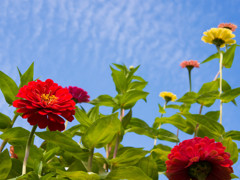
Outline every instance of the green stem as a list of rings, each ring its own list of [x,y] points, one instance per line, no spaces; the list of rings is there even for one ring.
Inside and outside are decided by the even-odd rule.
[[[26,174],[27,161],[29,156],[30,146],[35,132],[37,128],[37,125],[33,126],[33,127],[30,133],[27,143],[26,147],[24,160],[23,163],[22,171],[22,175]]]
[[[189,86],[189,91],[190,93],[192,89],[191,76],[191,72],[192,68],[187,68],[188,70],[189,80],[189,84],[190,88]]]
[[[195,129],[194,137],[196,137],[198,133],[199,126],[198,122]],[[200,106],[199,114],[203,113],[202,112],[203,105]]]
[[[90,154],[88,160],[88,172],[91,172],[92,168],[92,159],[93,161],[94,148],[90,150]]]
[[[165,103],[163,108],[165,111],[165,109],[167,105],[168,101],[165,100]],[[157,136],[154,140],[154,145],[155,147],[157,140]],[[161,128],[161,124],[160,122],[158,129],[160,129]],[[161,114],[161,119],[163,116],[163,114]]]
[[[220,96],[222,93],[222,80],[223,72],[222,74],[223,64],[222,66],[223,60],[223,56],[222,52],[221,52],[219,47],[217,47],[218,51],[220,55],[219,69],[220,75],[220,84],[219,82],[220,86],[219,89],[220,87]],[[223,104],[222,100],[220,100],[220,124],[222,124],[222,112]]]
[[[116,139],[116,142],[114,150],[113,158],[116,158],[119,144],[120,143],[119,134],[118,132]],[[124,116],[124,109],[121,108],[120,119],[121,123]]]
[[[65,125],[65,129],[64,132],[67,128],[68,122],[66,119]]]
[[[10,128],[12,128],[16,120],[19,115],[20,114],[15,114],[12,120],[12,122]],[[2,152],[2,151],[7,143],[7,142],[6,138],[2,143],[0,147],[0,152]]]

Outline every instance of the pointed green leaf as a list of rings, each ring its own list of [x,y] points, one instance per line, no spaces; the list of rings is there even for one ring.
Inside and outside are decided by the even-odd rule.
[[[148,152],[149,151],[145,151],[141,148],[135,148],[129,147],[131,148],[126,149],[126,151],[125,151],[119,155],[115,158],[111,159],[110,162],[112,165],[112,166],[116,167],[127,166],[136,165],[140,159],[142,159]]]
[[[125,93],[124,94],[122,97],[121,101],[119,102],[121,102],[121,106],[125,109],[128,109],[133,107],[137,101],[141,99],[146,100],[146,98],[149,93],[147,92],[142,91],[138,90],[131,90]]]
[[[113,169],[108,175],[106,179],[107,180],[117,180],[121,179],[132,180],[138,180],[136,179],[143,180],[151,180],[151,178],[146,175],[141,169],[135,166],[127,166],[129,167],[124,167]]]
[[[91,104],[95,105],[104,106],[115,107],[117,104],[114,99],[115,98],[110,97],[112,96],[106,95],[100,95],[100,96],[90,102]]]
[[[2,134],[0,136],[1,139],[6,140],[11,144],[14,145],[22,145],[26,144],[28,138],[30,133],[29,131],[21,127],[13,127],[15,128],[11,128],[7,130]]]
[[[115,69],[110,66],[110,67],[112,71],[112,77],[115,84],[116,90],[117,92],[121,94],[122,93],[126,92],[128,85],[126,75],[125,76],[124,72],[115,70]]]
[[[217,98],[218,100],[219,96],[219,92],[217,91],[210,91],[212,92],[207,92],[201,95],[196,99],[199,104],[209,107],[213,105]]]
[[[81,180],[79,179],[88,180],[98,180],[100,179],[99,175],[96,174],[92,172],[75,171],[68,172],[59,170],[60,169],[56,169],[56,171],[60,176],[60,178],[68,178],[72,180]]]
[[[159,109],[159,113],[164,114],[166,113],[165,109],[159,104],[158,105]]]
[[[171,104],[169,105],[167,105],[166,108],[179,109],[180,109],[180,106],[179,105]]]
[[[16,180],[39,180],[39,178],[37,174],[35,172],[31,171],[32,172],[29,172],[26,174],[16,178]]]
[[[83,110],[78,107],[79,106],[74,106],[76,107],[75,113],[75,117],[81,125],[83,125],[87,127],[91,126],[92,122],[87,115],[87,113]]]
[[[223,135],[224,133],[224,127],[220,124],[214,120],[213,120],[208,117],[204,115],[196,114],[186,114],[182,113],[182,115],[186,117],[186,118],[203,126],[205,126],[205,129],[206,127],[208,131],[214,134],[219,137]]]
[[[149,157],[145,157],[143,158],[139,161],[137,166],[140,168],[141,168],[142,171],[153,180],[158,180],[158,168],[157,164],[153,159],[151,156],[147,156]]]
[[[236,140],[240,141],[240,131],[231,130],[231,131],[226,132],[224,136],[225,137],[230,137],[234,140]]]
[[[186,92],[188,93],[184,94],[184,96],[177,100],[177,102],[181,102],[189,104],[192,104],[196,102],[196,98],[198,97],[198,94],[194,92]]]
[[[7,179],[8,175],[11,170],[12,164],[11,158],[9,157],[9,153],[7,149],[4,150],[4,151],[0,153],[0,164],[1,162],[0,171],[0,179]]]
[[[233,100],[240,95],[240,88],[234,88],[236,89],[232,89],[224,92],[220,95],[220,99],[223,100],[224,103],[227,103]]]
[[[11,127],[11,123],[12,123],[10,118],[7,116],[1,113],[0,114],[0,131],[3,131],[8,128]]]
[[[222,145],[226,147],[225,152],[226,152],[230,153],[231,157],[229,158],[234,162],[232,163],[236,163],[238,159],[238,151],[237,144],[234,142],[233,142],[231,137],[226,137],[228,138],[224,138],[222,143],[224,144]]]
[[[126,128],[132,118],[132,109],[130,109],[130,110],[126,116],[125,115],[122,121],[122,125],[124,129]]]
[[[210,61],[214,59],[218,59],[217,58],[219,59],[220,57],[219,53],[216,53],[210,56],[202,62],[200,63],[202,64]]]
[[[1,71],[0,72],[0,88],[5,98],[6,102],[10,105],[12,105],[12,102],[16,99],[16,95],[17,95],[19,89],[18,88],[17,84],[8,76]]]
[[[78,143],[73,140],[69,137],[58,131],[46,131],[44,132],[36,132],[35,134],[39,137],[47,141],[48,142],[55,144],[55,145],[60,147],[66,151],[75,153],[74,152],[78,153],[82,152],[82,151]]]
[[[131,90],[143,90],[146,86],[148,83],[149,82],[145,82],[133,81],[135,82],[131,82],[129,85],[128,89]]]
[[[113,138],[116,133],[120,132],[121,128],[121,123],[119,119],[118,118],[118,113],[113,114],[108,116],[106,116],[95,121],[89,128],[83,136],[82,139],[82,143],[87,147],[90,149],[93,149],[94,147],[99,148],[103,147],[107,144],[111,142]]]
[[[223,66],[227,68],[231,68],[234,58],[236,47],[237,46],[235,43],[234,45],[230,45],[232,46],[223,54]]]
[[[220,115],[220,111],[210,111],[206,113],[205,116],[213,120],[218,121]]]
[[[34,62],[33,62],[24,74],[21,76],[20,80],[20,84],[19,88],[23,87],[23,86],[28,84],[28,82],[33,81],[34,67]]]
[[[212,82],[204,83],[198,93],[200,95],[207,93],[211,91],[217,91],[219,87],[219,85],[218,81],[210,81]]]
[[[231,175],[231,179],[233,179],[238,178],[238,179],[240,178],[236,175],[232,173]]]
[[[100,114],[99,113],[99,106],[94,106],[96,107],[91,108],[88,113],[88,116],[91,122],[93,122],[98,119],[99,119]]]

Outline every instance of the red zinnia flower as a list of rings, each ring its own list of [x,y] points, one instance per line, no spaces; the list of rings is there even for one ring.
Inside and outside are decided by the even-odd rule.
[[[18,158],[17,154],[14,153],[14,146],[10,146],[10,150],[11,158],[19,159]]]
[[[77,103],[87,102],[91,101],[89,99],[90,97],[86,91],[85,91],[81,88],[79,88],[75,86],[74,87],[70,86],[68,88],[69,91],[72,95],[73,96],[73,100]]]
[[[47,79],[44,83],[40,80],[30,82],[26,85],[22,87],[16,97],[24,98],[13,101],[13,107],[19,108],[16,112],[23,113],[22,117],[27,118],[29,123],[32,125],[38,125],[39,128],[43,129],[48,126],[50,131],[57,131],[55,130],[63,131],[65,128],[64,124],[65,122],[64,118],[70,122],[74,119],[73,115],[75,114],[75,103],[72,99],[72,95],[69,92],[67,88],[63,88],[55,83],[51,79]]]
[[[197,60],[188,60],[190,61],[185,61],[181,62],[180,66],[183,68],[188,67],[192,67],[193,68],[194,67],[199,68],[200,62],[199,64]]]
[[[236,30],[237,26],[237,25],[230,23],[222,23],[218,25],[218,28],[225,28],[229,29],[233,32]]]
[[[219,142],[214,143],[214,139],[210,139],[207,137],[202,138],[198,137],[188,140],[186,140],[181,143],[173,148],[168,156],[168,160],[166,162],[167,169],[166,174],[169,180],[198,180],[202,179],[209,180],[231,180],[230,174],[234,172],[232,168],[233,163],[230,159],[230,154],[225,152],[225,147]]]

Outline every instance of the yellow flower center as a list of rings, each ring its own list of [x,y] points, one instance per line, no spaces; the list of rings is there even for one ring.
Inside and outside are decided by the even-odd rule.
[[[41,96],[41,100],[47,103],[48,104],[52,103],[53,102],[59,98],[54,95],[46,94],[42,94]]]

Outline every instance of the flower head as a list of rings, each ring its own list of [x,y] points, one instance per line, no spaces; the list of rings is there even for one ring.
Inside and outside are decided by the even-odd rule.
[[[175,101],[177,98],[178,97],[174,94],[170,92],[162,92],[158,95],[161,97],[167,102],[171,101]]]
[[[182,179],[187,180],[193,179],[194,180],[200,179],[213,180],[231,180],[230,174],[234,172],[232,168],[233,163],[230,159],[230,154],[225,152],[225,147],[219,142],[215,142],[214,139],[210,139],[207,137],[201,138],[196,136],[195,138],[183,141],[183,142],[173,148],[168,156],[168,160],[166,162],[167,169],[166,174],[169,180],[178,180]]]
[[[67,88],[63,88],[55,83],[50,79],[48,79],[44,82],[40,80],[34,81],[29,82],[28,85],[23,86],[19,91],[17,97],[23,98],[14,101],[13,104],[14,107],[19,108],[17,111],[19,113],[23,113],[22,117],[27,118],[28,122],[32,125],[38,125],[39,128],[43,129],[48,127],[50,131],[57,131],[55,130],[63,131],[65,128],[64,124],[65,122],[64,118],[70,122],[74,119],[73,115],[75,114],[75,103],[72,99],[72,95],[69,92]]]
[[[182,61],[180,65],[182,68],[189,67],[194,67],[199,68],[200,62],[199,64],[197,60],[190,60],[188,61]]]
[[[85,91],[81,88],[79,88],[75,86],[74,87],[70,86],[69,85],[68,89],[72,96],[73,96],[73,100],[77,103],[87,102],[91,101],[89,99],[90,97],[86,91]]]
[[[233,32],[237,29],[237,25],[230,23],[222,23],[218,25],[218,28],[224,28],[229,29]]]
[[[18,158],[17,154],[14,153],[14,146],[10,146],[10,150],[11,158],[19,159]]]
[[[206,35],[202,37],[202,41],[204,41],[206,43],[213,44],[217,46],[218,47],[225,47],[225,44],[230,44],[228,45],[235,44],[237,40],[231,39],[235,37],[231,30],[224,28],[211,28],[210,30],[206,31],[202,34]]]

